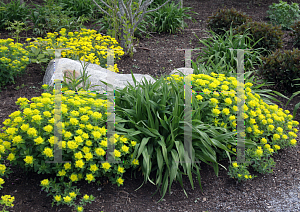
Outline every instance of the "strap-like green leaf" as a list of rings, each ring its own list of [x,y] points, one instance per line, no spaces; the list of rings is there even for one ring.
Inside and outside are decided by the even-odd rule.
[[[167,150],[164,142],[164,138],[162,137],[160,138],[163,140],[157,140],[158,144],[162,147],[162,151],[164,160],[167,166],[168,171],[170,169],[169,167],[169,163],[168,159]]]
[[[148,142],[150,138],[150,137],[146,138],[143,138],[141,144],[140,145],[140,149],[139,147],[137,158],[139,158],[139,157],[144,150],[145,148],[145,146]]]

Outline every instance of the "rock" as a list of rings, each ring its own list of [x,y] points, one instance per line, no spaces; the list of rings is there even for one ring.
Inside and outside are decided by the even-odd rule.
[[[171,71],[169,75],[175,75],[173,74],[181,76],[183,73],[185,75],[193,74],[193,70],[192,68],[188,68],[182,67],[184,68],[179,68],[172,71]],[[182,72],[182,74],[181,74],[180,72]]]
[[[106,85],[99,80],[112,84],[113,77],[114,79],[114,88],[118,88],[122,89],[126,87],[129,83],[134,86],[134,82],[132,78],[131,74],[119,74],[108,70],[98,65],[94,64],[89,64],[86,69],[87,75],[91,75],[88,79],[92,86],[97,84],[98,86],[89,89],[92,91],[100,91],[101,93],[106,92]],[[66,58],[56,59],[55,68],[55,78],[59,79],[63,82],[63,74],[65,73],[72,78],[73,74],[73,70],[75,70],[75,77],[81,76],[81,72],[83,71],[81,63],[77,59],[77,61]],[[43,80],[43,84],[47,84],[53,87],[54,79],[54,60],[51,60],[46,70]],[[141,82],[145,77],[148,82],[149,81],[153,83],[157,80],[148,75],[140,74],[133,74],[137,82],[137,84]],[[169,74],[179,74],[178,70],[186,74],[193,74],[193,68],[179,68],[174,70]],[[108,74],[109,76],[107,80]]]

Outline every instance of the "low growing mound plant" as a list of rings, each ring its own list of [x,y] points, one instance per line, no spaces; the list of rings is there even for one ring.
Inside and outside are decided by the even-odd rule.
[[[231,10],[224,8],[225,9],[220,9],[215,13],[213,15],[208,17],[207,23],[207,27],[217,34],[221,36],[225,34],[225,32],[229,30],[231,25],[233,29],[247,22],[251,22],[252,18],[244,13],[239,12],[234,8],[229,9]]]
[[[269,24],[261,22],[255,22],[249,22],[245,23],[240,26],[239,26],[232,30],[234,34],[242,34],[248,29],[249,29],[249,33],[253,36],[253,41],[250,43],[252,44],[256,43],[253,48],[265,48],[265,49],[270,51],[274,51],[277,49],[281,49],[283,46],[282,36],[284,35],[283,31],[281,30],[279,26],[272,26],[272,24]],[[269,53],[265,52],[264,56],[265,56]]]
[[[296,21],[291,27],[292,29],[292,33],[289,33],[289,35],[293,37],[293,45],[296,46],[300,46],[300,21]]]
[[[286,29],[291,30],[291,26],[294,22],[300,18],[300,16],[299,5],[296,3],[292,3],[294,4],[290,5],[286,2],[284,2],[281,0],[280,1],[278,4],[274,3],[273,4],[269,6],[270,11],[269,9],[267,12],[272,23],[272,24],[277,25],[281,25],[283,29]]]
[[[43,189],[54,197],[53,202],[58,205],[63,204],[70,206],[74,206],[77,211],[83,211],[82,205],[92,201],[95,197],[86,195],[83,198],[79,206],[75,205],[76,196],[80,195],[79,189],[71,185],[83,179],[89,182],[94,182],[97,177],[108,176],[111,182],[117,184],[118,186],[123,185],[122,175],[129,167],[138,165],[138,161],[132,158],[132,153],[136,142],[130,141],[123,136],[115,134],[114,141],[114,152],[111,154],[117,163],[111,163],[107,160],[108,152],[107,154],[108,144],[105,126],[107,115],[105,107],[105,101],[100,99],[96,99],[97,95],[93,93],[78,92],[80,96],[76,95],[74,91],[66,91],[62,97],[61,112],[62,142],[59,143],[62,153],[62,161],[67,161],[67,163],[56,162],[52,159],[59,160],[56,155],[54,144],[58,142],[54,138],[54,113],[58,113],[54,107],[54,101],[55,95],[48,93],[43,93],[41,97],[33,97],[28,105],[29,100],[25,98],[19,98],[16,104],[20,106],[20,110],[13,113],[3,123],[5,126],[1,135],[0,143],[2,159],[6,159],[14,166],[18,166],[25,170],[29,170],[44,174],[45,173],[54,174],[58,177],[60,182],[56,182],[56,178],[50,180],[45,178],[41,183]],[[46,163],[50,161],[55,163]]]
[[[23,44],[19,43],[15,43],[13,42],[14,40],[10,38],[6,39],[0,39],[0,88],[5,85],[6,85],[10,83],[14,83],[14,80],[16,76],[20,76],[24,73],[26,68],[29,63],[29,53],[21,47],[23,47]]]
[[[95,34],[98,32],[95,30],[91,30],[82,28],[79,33],[78,31],[72,32],[68,32],[64,27],[59,31],[59,35],[57,32],[51,33],[47,33],[47,37],[43,39],[44,38],[39,37],[34,41],[30,42],[26,49],[31,52],[31,57],[36,56],[45,58],[47,62],[54,58],[53,55],[53,51],[46,51],[47,49],[62,48],[70,48],[70,50],[63,50],[61,54],[63,58],[68,58],[70,59],[84,61],[99,65],[104,68],[108,68],[107,65],[107,48],[114,49],[114,56],[115,60],[120,59],[120,56],[124,55],[124,51],[120,50],[123,49],[119,46],[117,41],[109,36],[103,36],[100,34]],[[119,72],[116,63],[114,66],[114,72]],[[28,38],[27,41],[31,41],[31,38]]]
[[[277,50],[267,57],[262,58],[263,62],[262,66],[259,67],[258,74],[262,76],[267,80],[275,83],[276,88],[282,91],[289,92],[294,92],[299,90],[299,85],[293,80],[300,77],[300,62],[299,64],[300,58],[300,53],[299,49],[294,48],[293,51],[289,50],[285,50],[284,52]]]

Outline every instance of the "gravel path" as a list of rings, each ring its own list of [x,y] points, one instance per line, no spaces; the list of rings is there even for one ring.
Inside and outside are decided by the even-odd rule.
[[[277,195],[271,195],[274,196],[280,195],[282,197],[280,198],[274,198],[270,201],[265,204],[267,205],[266,207],[268,211],[285,212],[290,211],[288,212],[293,212],[300,211],[300,185],[298,182],[296,186],[295,184],[294,187],[289,189],[281,189],[274,191]],[[299,180],[300,178],[296,179]]]

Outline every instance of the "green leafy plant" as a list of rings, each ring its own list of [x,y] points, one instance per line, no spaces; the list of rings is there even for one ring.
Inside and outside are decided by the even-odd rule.
[[[16,88],[14,89],[18,90],[25,87],[25,85],[23,84],[20,86],[16,86]]]
[[[46,42],[40,41],[39,42],[37,38],[33,38],[34,41],[35,39],[35,46],[28,47],[30,46],[28,45],[24,48],[27,48],[29,52],[30,63],[33,63],[40,64],[44,73],[46,71],[46,67],[48,64],[50,60],[50,52],[42,49],[45,49],[48,43]],[[28,42],[31,41],[31,38],[29,38],[25,40]]]
[[[60,5],[61,6],[63,11],[68,11],[70,14],[71,15],[78,18],[82,16],[84,16],[88,18],[88,19],[93,18],[97,18],[98,16],[95,12],[96,6],[97,5],[93,4],[92,0],[83,1],[79,0],[58,0],[57,6],[58,5]]]
[[[299,87],[292,81],[300,77],[299,72],[300,66],[299,62],[300,58],[300,51],[297,49],[293,49],[293,51],[289,50],[282,51],[278,50],[272,54],[267,57],[262,57],[263,65],[259,67],[258,74],[268,81],[270,82],[274,82],[276,87],[275,88],[281,91],[286,92],[296,92]]]
[[[280,1],[278,4],[274,3],[273,4],[269,6],[269,10],[266,12],[270,15],[268,16],[271,20],[272,24],[279,25],[281,25],[283,29],[286,29],[291,30],[291,25],[300,18],[300,13],[298,3],[293,3],[290,5],[286,3],[288,2],[284,2],[281,0]]]
[[[146,11],[149,5],[150,5],[148,0],[148,2],[143,2],[141,1],[137,2],[139,3],[130,1],[125,4],[123,0],[119,0],[119,4],[112,4],[114,5],[110,6],[107,4],[104,5],[111,11],[112,11],[118,15],[118,20],[116,20],[121,22],[120,27],[121,38],[120,41],[120,45],[123,49],[125,53],[125,55],[129,55],[128,54],[132,57],[134,49],[133,44],[134,33],[139,24],[147,13],[153,12],[159,9],[169,2],[170,0],[165,1],[165,3],[158,7],[152,10],[148,11]],[[92,0],[101,11],[111,18],[115,18],[114,17],[113,15],[108,13],[99,6],[95,0]],[[105,1],[101,0],[102,4],[103,3]],[[115,2],[112,0],[110,0],[110,2]],[[133,11],[137,11],[135,13],[131,12]]]
[[[208,29],[212,30],[214,32],[218,35],[224,35],[226,31],[230,30],[230,27],[234,28],[243,24],[247,22],[251,22],[252,18],[244,13],[239,12],[234,8],[229,9],[231,10],[224,8],[225,9],[220,9],[215,13],[211,16],[209,16],[207,21],[206,21]]]
[[[83,23],[87,22],[90,18],[82,16],[78,17],[72,17],[70,12],[63,10],[62,11],[62,7],[55,4],[48,4],[44,6],[41,6],[37,4],[35,5],[37,9],[32,10],[30,16],[31,21],[34,25],[33,29],[33,33],[34,33],[38,35],[43,35],[47,33],[48,32],[52,32],[62,30],[60,29],[65,28],[71,31],[74,30],[79,30],[82,28],[84,28]]]
[[[152,85],[146,81],[138,85],[138,90],[134,76],[135,87],[129,86],[116,92],[116,113],[126,120],[122,128],[116,127],[119,131],[123,131],[127,137],[137,142],[137,148],[133,155],[139,158],[144,176],[144,182],[149,181],[157,186],[157,190],[161,187],[162,198],[175,179],[181,182],[181,174],[188,174],[192,187],[191,172],[197,174],[199,185],[201,185],[197,164],[186,165],[186,163],[175,163],[175,161],[187,161],[185,150],[183,146],[183,131],[184,127],[179,125],[186,123],[183,119],[184,104],[183,79],[177,75],[172,75],[175,79],[176,83],[169,77],[164,78],[171,81],[166,84],[160,79]],[[211,73],[211,77],[204,74],[192,75],[192,127],[192,135],[193,139],[191,153],[192,160],[200,160],[212,166],[218,176],[218,165],[217,153],[222,152],[231,160],[230,155],[236,156],[236,148],[228,149],[227,145],[236,146],[236,142],[234,138],[236,125],[234,113],[238,110],[236,105],[239,100],[234,90],[238,84],[235,77],[226,77],[222,74]],[[292,121],[292,115],[287,115],[290,111],[284,111],[276,105],[268,105],[261,100],[259,94],[253,94],[251,89],[252,83],[245,83],[245,90],[246,99],[244,105],[246,129],[246,148],[255,149],[258,145],[256,141],[262,138],[266,139],[273,145],[281,145],[294,146],[297,129],[292,128],[300,123]],[[241,170],[237,174],[241,180],[247,180],[253,178]],[[149,176],[151,172],[156,172],[156,179],[152,180]],[[283,133],[282,141],[278,140],[278,133]],[[269,160],[269,167],[272,167],[272,160]],[[266,161],[261,161],[261,165],[265,166]],[[184,171],[178,170],[181,165]],[[254,117],[254,113],[261,114]],[[257,169],[263,173],[264,170]],[[270,117],[275,117],[273,121]]]
[[[293,37],[293,46],[300,46],[300,20],[295,22],[294,23],[291,27],[292,31],[293,32],[288,34]]]
[[[249,33],[253,38],[249,45],[251,45],[256,44],[252,47],[256,49],[261,48],[268,50],[268,51],[262,53],[263,56],[267,56],[270,52],[274,51],[283,47],[283,44],[282,37],[284,33],[282,31],[279,26],[273,26],[270,24],[265,23],[261,22],[247,22],[233,29],[233,34],[240,34],[240,35],[244,34],[247,29],[249,29]]]
[[[9,25],[10,26],[6,28],[6,30],[10,30],[11,31],[15,30],[16,31],[11,33],[11,34],[13,38],[16,38],[16,42],[19,42],[19,38],[21,38],[19,36],[20,32],[25,31],[27,32],[30,28],[31,27],[24,27],[25,23],[23,23],[18,21],[14,21],[14,23],[10,22],[11,21],[7,21],[6,20],[5,25]]]
[[[185,7],[178,9],[174,2],[170,2],[172,3],[166,5],[158,10],[151,13],[149,15],[152,19],[152,21],[147,23],[149,24],[150,23],[151,25],[149,30],[151,30],[157,32],[167,32],[171,34],[173,34],[183,27],[185,27],[188,25],[184,22],[184,18],[191,19],[193,18],[188,14],[185,12],[190,12],[195,14],[199,14],[190,10],[190,7]],[[195,22],[195,19],[193,19],[193,22]]]
[[[120,43],[124,42],[125,44],[125,48],[129,51],[127,52],[131,58],[132,56],[133,58],[133,42],[136,38],[133,36],[134,32],[137,28],[136,27],[132,33],[132,31],[133,27],[129,20],[127,19],[125,15],[121,16],[121,21],[117,15],[117,14],[121,10],[118,8],[114,6],[117,5],[117,0],[110,0],[109,3],[112,9],[114,7],[116,8],[114,10],[108,9],[108,11],[111,16],[105,16],[106,23],[109,23],[110,28],[107,29],[107,34],[116,39]],[[138,4],[139,3],[133,2],[133,6],[131,6],[132,13],[134,13],[139,9]],[[120,29],[120,27],[122,22],[126,24],[123,24],[123,35]],[[142,13],[141,11],[140,14]]]
[[[6,4],[2,1],[0,1],[0,5],[2,9],[3,8],[0,14],[0,29],[4,29],[5,27],[5,22],[8,21],[12,22],[17,21],[25,22],[27,19],[27,15],[29,12],[29,7],[24,3],[22,4],[21,5],[19,0],[11,0],[10,3]]]
[[[20,76],[23,74],[26,68],[29,63],[29,57],[28,59],[29,53],[21,47],[24,45],[17,43],[12,42],[15,40],[8,38],[10,39],[0,39],[0,87],[1,87],[10,83],[15,83],[14,78],[19,75]]]
[[[295,118],[296,114],[297,111],[300,106],[300,102],[296,104],[293,111],[293,118]],[[294,93],[293,94],[290,98],[286,104],[286,107],[290,101],[296,96],[300,94],[300,91],[298,91]],[[293,80],[297,81],[295,80],[300,80],[300,78],[298,78]],[[294,85],[300,86],[300,84],[296,84]]]
[[[66,72],[64,76],[64,80],[62,83],[63,87],[66,87],[63,89],[78,91],[82,90],[87,91],[90,89],[90,88],[100,86],[98,85],[91,86],[91,84],[92,83],[88,82],[88,78],[92,75],[87,76],[86,70],[88,63],[82,64],[82,61],[80,61],[81,64],[83,68],[83,72],[81,72],[81,76],[76,78],[75,73],[77,71],[73,70],[73,78],[70,77],[66,77]],[[66,81],[66,79],[69,79],[70,81],[68,84]],[[76,88],[81,84],[82,82],[82,87]]]
[[[9,195],[3,195],[5,196],[1,196],[1,198],[0,202],[3,206],[4,204],[3,210],[0,212],[10,212],[8,211],[5,210],[5,206],[8,207],[12,207],[15,205],[11,203],[13,203],[15,198],[13,196]]]
[[[195,35],[199,40],[200,43],[206,46],[204,50],[197,54],[197,63],[201,63],[205,62],[206,66],[216,66],[218,67],[213,69],[218,72],[215,73],[224,73],[226,77],[232,76],[236,76],[237,62],[237,49],[249,49],[244,51],[244,58],[245,72],[249,71],[254,70],[254,65],[260,64],[262,63],[261,58],[262,53],[267,50],[262,48],[254,49],[255,44],[260,41],[256,41],[253,45],[253,40],[247,35],[250,33],[244,33],[241,35],[233,35],[232,28],[230,26],[230,30],[226,32],[223,36],[218,35],[211,30],[213,36],[205,39],[201,40]],[[216,64],[227,64],[223,68]],[[250,44],[252,40],[252,46]],[[220,67],[221,69],[217,70]],[[225,70],[222,69],[226,68]]]
[[[248,172],[249,163],[237,164],[236,162],[231,164],[228,169],[229,169],[227,174],[232,178],[235,179],[237,179],[238,182],[240,182],[244,180],[250,180],[258,176],[254,175],[251,175],[249,171]],[[229,146],[231,146],[230,144]]]
[[[198,129],[193,129],[199,133],[194,144],[193,156],[189,159],[185,151],[182,140],[183,136],[183,129],[182,125],[184,104],[183,99],[183,86],[175,86],[173,81],[171,85],[166,84],[162,78],[153,84],[143,83],[138,89],[131,86],[121,91],[121,93],[116,93],[116,110],[121,117],[128,119],[120,122],[128,122],[127,126],[122,128],[116,127],[117,130],[125,132],[127,137],[137,142],[137,148],[133,154],[133,157],[143,157],[140,159],[145,183],[148,179],[152,183],[157,186],[157,191],[161,186],[161,191],[162,199],[168,189],[170,191],[173,180],[178,180],[182,187],[182,174],[188,175],[190,182],[193,188],[192,173],[197,174],[199,185],[201,185],[199,168],[197,164],[185,162],[188,161],[194,161],[195,157],[213,166],[217,175],[218,173],[218,165],[213,145],[210,145],[211,141],[209,138],[213,139],[216,146],[225,150],[228,149],[222,144],[231,140],[234,133],[230,132],[223,128],[214,129],[210,124],[196,123],[195,119],[193,126],[198,126]],[[198,115],[205,105],[197,105],[196,103],[192,106]],[[152,171],[156,171],[156,182],[151,181],[149,175]],[[132,73],[132,76],[136,87],[136,81]],[[184,171],[179,170],[181,165]],[[145,102],[150,102],[150,104],[145,104]],[[193,102],[196,101],[193,97]]]
[[[279,145],[274,145],[272,149],[269,144],[264,145],[266,146],[260,145],[256,150],[252,149],[248,149],[246,152],[246,153],[248,156],[248,161],[250,161],[250,157],[253,162],[251,165],[257,172],[264,174],[272,173],[273,171],[272,167],[273,168],[275,168],[275,163],[273,158],[270,157],[272,156],[275,148],[276,151],[281,148],[280,147]]]

